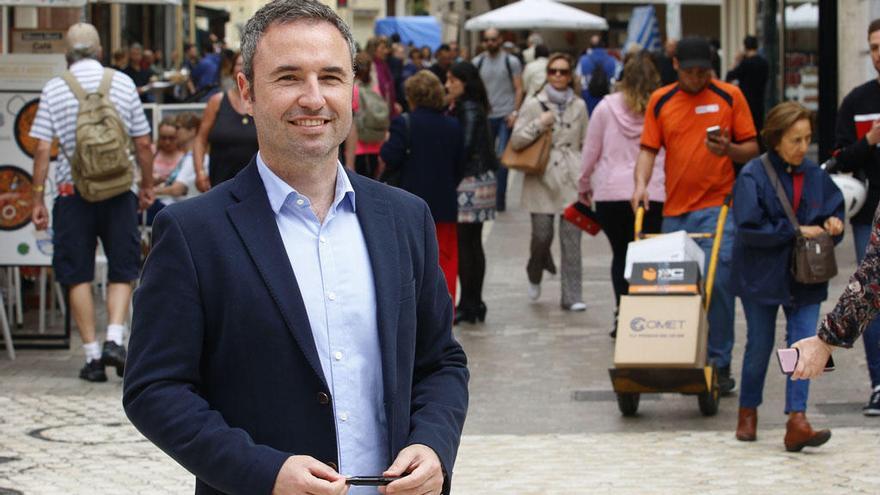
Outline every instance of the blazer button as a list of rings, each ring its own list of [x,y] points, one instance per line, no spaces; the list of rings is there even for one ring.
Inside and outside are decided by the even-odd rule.
[[[327,462],[326,464],[335,471],[339,472],[338,471],[338,466],[336,463],[332,462]]]
[[[319,392],[317,398],[318,396],[318,403],[322,405],[326,405],[330,403],[330,397],[327,393],[323,392]]]

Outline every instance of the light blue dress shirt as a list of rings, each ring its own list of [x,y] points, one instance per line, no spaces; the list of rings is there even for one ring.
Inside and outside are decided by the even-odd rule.
[[[258,152],[256,162],[282,239],[301,292],[324,375],[331,392],[337,436],[339,470],[342,475],[362,476],[380,475],[390,464],[384,398],[375,288],[369,253],[356,213],[355,192],[342,166],[338,163],[335,198],[322,224],[314,213],[309,198],[300,194],[268,168]],[[369,487],[351,487],[350,494],[376,493],[376,489]]]

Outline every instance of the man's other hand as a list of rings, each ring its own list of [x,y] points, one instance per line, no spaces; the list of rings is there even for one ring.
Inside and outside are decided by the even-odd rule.
[[[345,478],[327,465],[310,456],[290,456],[282,466],[276,478],[275,484],[272,495],[301,495],[305,494],[322,495],[345,495],[348,491],[348,487],[345,482]]]
[[[139,188],[138,198],[139,200],[138,211],[142,212],[151,206],[155,199],[155,194],[153,186],[145,184],[141,184]]]
[[[866,139],[869,145],[874,146],[880,143],[880,120],[877,120],[872,123],[872,127],[865,136]]]
[[[796,342],[792,347],[799,350],[799,356],[796,368],[791,377],[792,380],[806,380],[818,377],[822,374],[824,370],[832,351],[832,347],[823,341],[817,336],[813,336]]]
[[[646,212],[649,208],[649,197],[647,189],[647,186],[636,183],[633,196],[631,200],[631,206],[634,213],[636,213],[640,206],[644,206]]]
[[[423,444],[414,444],[403,449],[389,468],[382,475],[391,477],[400,476],[404,477],[391,483],[384,487],[380,487],[380,492],[386,495],[435,495],[441,493],[444,480],[442,466],[438,457],[432,449]]]
[[[707,135],[705,143],[710,152],[719,156],[727,156],[730,149],[731,142],[729,130],[725,128],[719,134],[713,135]]]
[[[33,204],[32,213],[32,220],[37,230],[44,230],[48,227],[49,219],[48,211],[42,198],[42,196],[39,200],[35,199]]]

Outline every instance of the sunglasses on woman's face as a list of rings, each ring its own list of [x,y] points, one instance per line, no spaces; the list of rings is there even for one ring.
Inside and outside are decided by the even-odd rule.
[[[549,75],[562,76],[568,76],[571,74],[571,70],[566,68],[567,69],[557,68],[548,68],[547,70],[547,74]]]

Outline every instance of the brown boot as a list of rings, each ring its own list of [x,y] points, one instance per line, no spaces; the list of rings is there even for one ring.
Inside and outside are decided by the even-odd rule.
[[[816,447],[821,446],[829,440],[831,436],[830,430],[824,430],[816,431],[812,429],[803,412],[791,412],[786,427],[786,434],[784,440],[786,450],[790,452],[800,452],[805,446]]]
[[[742,441],[756,441],[757,413],[757,409],[740,407],[739,409],[738,422],[736,432],[736,439]]]

